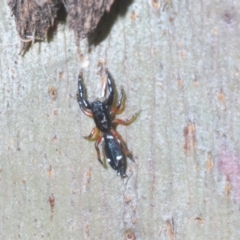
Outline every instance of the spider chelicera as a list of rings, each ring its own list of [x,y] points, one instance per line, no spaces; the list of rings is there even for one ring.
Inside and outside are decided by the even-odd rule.
[[[107,79],[107,84],[109,95],[103,102],[97,100],[91,103],[85,98],[85,89],[82,80],[82,78],[79,74],[78,81],[78,88],[79,92],[78,97],[78,102],[81,110],[89,117],[93,118],[96,126],[94,127],[89,135],[83,138],[90,140],[95,136],[95,147],[97,155],[99,162],[103,165],[101,158],[100,151],[98,145],[103,141],[103,149],[105,153],[105,156],[111,167],[116,170],[118,175],[122,177],[126,177],[126,156],[134,162],[132,155],[124,142],[121,137],[113,127],[118,124],[124,125],[128,125],[136,118],[140,111],[136,113],[128,119],[124,120],[118,119],[114,119],[114,117],[120,110],[122,106],[123,94],[123,90],[121,89],[120,97],[116,106],[112,107],[114,96],[113,81],[111,75],[106,71]]]

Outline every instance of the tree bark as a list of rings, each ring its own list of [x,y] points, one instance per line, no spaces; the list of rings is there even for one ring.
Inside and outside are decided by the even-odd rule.
[[[65,23],[59,22],[51,40],[47,42],[35,43],[23,56],[19,56],[20,41],[6,0],[0,3],[1,60],[0,65],[0,204],[1,210],[0,239],[131,239],[132,235],[141,240],[152,239],[238,239],[240,235],[239,225],[240,187],[240,83],[239,79],[240,63],[239,43],[240,35],[240,1],[168,1],[152,0],[116,1],[108,14],[104,15],[95,33],[76,47],[74,34]],[[94,126],[94,122],[81,112],[76,99],[78,75],[82,70],[89,101],[102,95],[101,66],[107,66],[114,78],[117,91],[122,87],[126,95],[124,112],[118,117],[124,119],[141,109],[141,114],[130,126],[117,128],[135,157],[135,163],[128,161],[127,173],[129,177],[123,180],[109,167],[105,170],[98,162],[93,142],[87,141],[81,137],[88,134]]]

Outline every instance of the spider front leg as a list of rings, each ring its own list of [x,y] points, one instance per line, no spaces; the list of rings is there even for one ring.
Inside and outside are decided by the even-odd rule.
[[[109,94],[108,98],[105,100],[105,102],[107,106],[111,106],[113,102],[114,98],[114,94],[113,81],[110,73],[108,71],[106,72],[107,78],[107,83]]]
[[[123,89],[121,89],[121,93],[119,98],[117,106],[113,107],[110,112],[111,115],[113,115],[117,113],[118,113],[119,109],[120,110],[122,106],[123,94]]]
[[[98,146],[102,140],[102,136],[103,138],[102,133],[97,139],[95,143],[95,148],[97,152],[98,161],[103,165],[103,163],[101,159],[100,151]]]
[[[85,90],[82,82],[82,78],[79,74],[78,81],[78,87],[79,93],[77,97],[77,98],[79,105],[80,109],[88,116],[92,118],[93,116],[91,109],[91,105],[90,104],[85,98]]]

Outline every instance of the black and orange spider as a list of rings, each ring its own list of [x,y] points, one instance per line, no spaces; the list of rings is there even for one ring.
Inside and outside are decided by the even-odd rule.
[[[123,94],[123,90],[121,89],[120,97],[116,106],[112,107],[114,96],[113,81],[109,72],[106,72],[107,78],[107,84],[109,93],[109,97],[102,102],[97,100],[91,103],[85,98],[85,91],[81,76],[79,74],[78,81],[78,88],[79,92],[78,97],[78,102],[81,110],[88,116],[94,119],[96,126],[92,130],[90,134],[84,138],[89,140],[96,136],[95,148],[97,152],[97,156],[100,163],[103,165],[101,158],[100,151],[98,145],[103,141],[103,149],[105,153],[106,158],[112,168],[116,170],[118,175],[122,177],[126,177],[126,156],[134,162],[132,155],[128,150],[126,145],[117,132],[113,127],[118,124],[125,125],[130,124],[137,116],[140,112],[140,111],[135,114],[126,120],[114,119],[114,115],[118,113],[122,106]]]

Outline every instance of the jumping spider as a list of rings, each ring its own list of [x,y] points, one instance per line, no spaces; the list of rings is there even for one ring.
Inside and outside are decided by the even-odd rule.
[[[93,118],[96,126],[94,127],[89,135],[84,137],[84,138],[89,140],[96,136],[95,148],[97,152],[97,156],[100,163],[103,165],[103,163],[101,159],[100,152],[98,145],[103,141],[103,149],[105,153],[106,158],[111,167],[116,170],[118,175],[122,177],[126,177],[126,156],[134,162],[132,155],[128,150],[126,145],[120,136],[114,128],[115,125],[119,124],[124,125],[128,125],[136,118],[140,111],[136,113],[132,116],[126,120],[114,119],[114,116],[118,113],[122,106],[123,94],[123,90],[121,89],[120,97],[116,106],[112,107],[112,105],[114,98],[113,80],[109,72],[106,72],[107,78],[107,84],[109,95],[103,102],[97,100],[90,103],[88,101],[85,97],[85,89],[82,80],[82,78],[79,74],[78,81],[78,88],[79,92],[78,97],[78,102],[81,110],[89,117]]]

